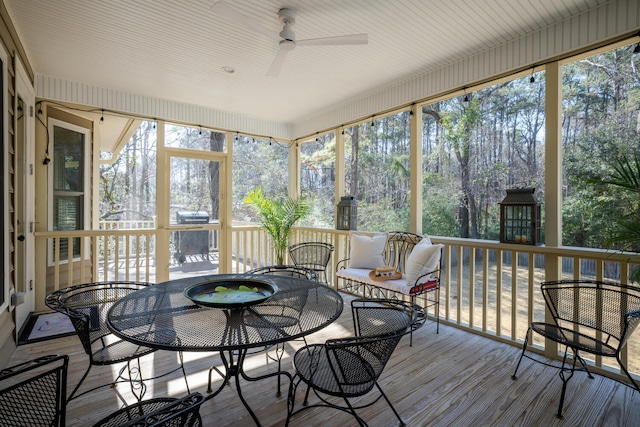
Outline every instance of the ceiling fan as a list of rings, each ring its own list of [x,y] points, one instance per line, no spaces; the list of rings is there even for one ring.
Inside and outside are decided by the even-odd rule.
[[[283,28],[279,35],[281,39],[279,43],[279,50],[270,67],[267,72],[267,76],[277,77],[284,63],[287,54],[298,46],[316,46],[339,45],[363,45],[368,43],[368,36],[366,33],[340,36],[317,38],[312,39],[296,40],[295,35],[292,28],[295,23],[295,18],[296,14],[294,10],[289,8],[283,8],[279,10],[278,16],[283,24]],[[272,31],[258,24],[250,18],[242,14],[223,2],[217,2],[212,6],[212,10],[216,13],[244,27],[249,30],[262,34],[268,37],[273,37]]]

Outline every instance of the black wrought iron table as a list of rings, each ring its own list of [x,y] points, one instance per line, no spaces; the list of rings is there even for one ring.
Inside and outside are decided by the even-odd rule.
[[[256,279],[256,275],[211,275],[179,279],[157,284],[135,292],[114,303],[108,314],[107,324],[114,334],[128,341],[153,348],[177,351],[219,351],[226,372],[218,372],[224,377],[221,386],[206,398],[210,399],[221,392],[230,379],[234,377],[237,394],[256,424],[260,425],[259,420],[242,395],[240,377],[249,381],[256,381],[270,377],[283,375],[291,379],[291,374],[282,370],[257,377],[250,377],[243,371],[243,363],[248,350],[275,345],[306,336],[327,326],[339,317],[343,308],[343,301],[338,292],[322,284],[302,279],[282,276],[269,276],[267,280],[271,280],[277,285],[278,291],[266,301],[244,308],[215,308],[199,306],[183,295],[183,290],[191,285],[223,278],[236,279],[241,278]]]

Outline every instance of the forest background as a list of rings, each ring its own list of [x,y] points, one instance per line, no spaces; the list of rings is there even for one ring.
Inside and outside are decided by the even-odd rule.
[[[532,71],[531,75],[503,82],[479,90],[422,106],[423,232],[431,235],[499,240],[499,205],[509,188],[534,187],[537,200],[544,205],[545,111],[545,73]],[[637,66],[640,56],[633,53],[633,44],[562,65],[563,246],[617,249],[608,242],[615,217],[639,210],[638,197],[610,189],[593,187],[587,180],[609,176],[615,159],[638,151],[640,147],[640,77]],[[409,230],[410,190],[410,111],[383,116],[344,129],[346,174],[344,194],[355,196],[358,204],[358,229],[368,231]],[[155,123],[146,120],[139,127],[128,144],[113,161],[101,166],[100,217],[105,220],[148,219],[156,215],[155,179],[157,143]],[[233,183],[232,208],[234,223],[256,223],[255,213],[242,200],[252,190],[260,186],[270,198],[287,195],[289,143],[237,134],[233,139]],[[311,199],[313,210],[302,225],[334,229],[335,215],[335,134],[329,132],[299,143],[301,160],[300,182],[302,195]],[[184,160],[172,164],[171,211],[206,211],[211,221],[219,219],[219,162]],[[167,125],[165,137],[166,146],[218,152],[225,151],[225,134],[196,127]]]

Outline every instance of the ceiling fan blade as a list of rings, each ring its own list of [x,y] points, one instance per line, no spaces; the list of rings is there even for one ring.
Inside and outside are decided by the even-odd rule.
[[[252,19],[242,14],[224,2],[220,1],[213,4],[211,8],[215,13],[234,22],[248,30],[256,32],[271,38],[274,38],[274,32],[260,25]]]
[[[310,39],[300,40],[296,40],[296,46],[316,46],[339,45],[363,45],[368,43],[368,34],[364,33],[362,34],[358,34],[341,36],[329,37]]]
[[[288,52],[291,50],[287,49],[283,49],[281,46],[269,69],[266,74],[267,76],[274,77],[278,76],[283,65]]]

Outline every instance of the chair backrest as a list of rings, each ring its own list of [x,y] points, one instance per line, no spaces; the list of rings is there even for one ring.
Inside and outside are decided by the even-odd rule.
[[[125,296],[150,284],[145,282],[120,281],[90,283],[73,286],[56,291],[46,296],[45,303],[48,307],[68,315],[81,342],[86,353],[91,356],[93,352],[91,344],[112,333],[107,327],[106,320],[107,314],[113,303]]]
[[[180,399],[164,398],[158,398],[146,400],[132,404],[117,411],[98,422],[94,427],[163,427],[195,427],[203,425],[199,412],[200,406],[204,401],[204,396],[199,393],[192,393]]]
[[[400,340],[406,332],[406,326],[397,330],[378,336],[363,336],[340,339],[333,339],[326,341],[325,347],[332,372],[343,395],[347,397],[361,396],[369,392],[374,386]]]
[[[640,288],[603,281],[575,280],[577,281],[561,281],[545,282],[541,284],[542,293],[550,312],[558,326],[571,328],[578,327],[581,334],[592,337],[599,336],[598,340],[606,342],[614,348],[619,349],[625,342],[640,322]]]
[[[408,232],[402,232],[397,231],[393,232],[389,232],[387,238],[386,257],[387,265],[392,266],[397,270],[401,272],[405,272],[405,268],[406,260],[411,251],[423,238],[423,236]]]
[[[281,265],[277,266],[266,266],[257,268],[246,272],[246,274],[263,274],[283,276],[299,278],[315,281],[317,280],[317,273],[313,270],[303,266],[287,265]]]
[[[292,289],[288,292],[278,292],[268,301],[254,308],[254,311],[261,312],[263,308],[273,305],[270,301],[272,302],[277,300],[277,305],[281,307],[280,313],[272,313],[269,317],[271,324],[276,323],[281,323],[283,318],[281,317],[287,314],[287,309],[291,309],[295,311],[295,316],[291,318],[294,322],[302,311],[307,302],[308,292],[301,292],[296,289]],[[305,267],[297,266],[265,266],[265,267],[255,269],[246,273],[249,274],[261,274],[285,276],[305,279],[313,281],[317,281],[317,273],[314,271]],[[257,323],[254,327],[263,328],[270,325]],[[267,316],[264,312],[262,316]]]
[[[289,246],[288,251],[291,259],[296,266],[301,266],[309,268],[316,271],[320,271],[324,272],[329,263],[331,256],[331,254],[334,250],[334,246],[331,244],[323,242],[303,242]]]
[[[66,392],[68,361],[68,355],[48,355],[22,363],[0,371],[0,426],[64,426],[66,410]]]

